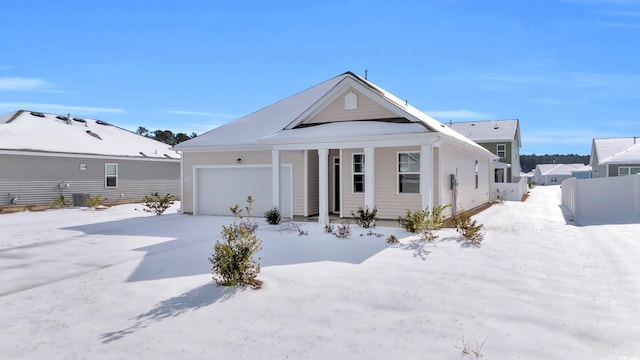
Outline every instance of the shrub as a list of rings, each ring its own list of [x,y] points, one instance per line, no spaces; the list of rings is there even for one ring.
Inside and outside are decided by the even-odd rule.
[[[279,230],[279,231],[292,232],[297,232],[299,237],[300,236],[308,235],[308,231],[303,229],[301,226],[295,223],[285,223],[287,224],[282,224]]]
[[[168,193],[164,196],[160,196],[157,191],[148,195],[145,195],[143,199],[143,204],[145,207],[143,210],[150,213],[155,213],[156,215],[160,215],[164,213],[170,206],[174,204],[174,197]]]
[[[334,235],[339,238],[350,238],[351,234],[350,224],[348,223],[344,223],[340,225],[339,225],[335,231],[334,230]]]
[[[456,227],[456,231],[459,233],[472,244],[479,247],[481,243],[484,238],[484,232],[483,225],[478,223],[476,220],[472,220],[469,212],[465,211],[460,211],[454,219]]]
[[[353,212],[350,214],[354,217],[357,224],[364,228],[371,228],[375,227],[377,219],[377,208],[375,207],[371,210],[367,207],[365,208],[359,207],[357,211],[357,215]]]
[[[399,243],[399,239],[395,236],[393,235],[389,235],[391,236],[387,237],[386,242],[389,244],[397,244]]]
[[[27,203],[29,204],[24,205],[24,210],[29,211],[33,211],[35,209],[36,205],[31,203]]]
[[[103,202],[107,200],[107,198],[103,198],[100,194],[97,195],[88,197],[86,201],[87,206],[91,208],[95,208],[103,204]]]
[[[334,230],[334,224],[332,223],[328,223],[324,225],[324,229],[325,233],[333,234]]]
[[[56,196],[53,198],[54,206],[54,207],[58,208],[62,208],[70,206],[70,201],[63,196],[65,195],[59,195],[61,196]]]
[[[245,208],[248,219],[244,219],[241,208],[237,205],[230,209],[234,217],[234,223],[227,226],[223,225],[221,233],[222,241],[218,240],[214,246],[214,252],[209,260],[212,265],[212,270],[213,278],[218,286],[226,286],[249,285],[255,288],[259,288],[262,282],[257,280],[257,276],[260,271],[260,263],[254,259],[254,255],[261,249],[261,242],[255,233],[257,227],[255,223],[250,220],[253,199],[250,195],[247,199],[247,205]]]
[[[264,216],[269,224],[272,225],[276,225],[280,223],[281,221],[281,217],[280,213],[278,209],[274,207],[264,213]]]
[[[404,217],[398,217],[397,221],[405,230],[414,233],[420,233],[423,239],[430,241],[435,241],[438,237],[436,231],[441,229],[444,225],[445,218],[442,212],[451,205],[439,205],[430,210],[426,209],[417,211],[413,214],[409,209]]]
[[[398,216],[397,221],[405,230],[409,232],[416,233],[418,229],[418,224],[421,224],[424,220],[424,215],[425,215],[423,210],[417,211],[413,213],[409,210],[407,210],[407,214],[403,217]]]

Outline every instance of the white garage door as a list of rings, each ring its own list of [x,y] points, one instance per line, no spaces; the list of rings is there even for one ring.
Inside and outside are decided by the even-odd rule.
[[[229,208],[235,205],[245,206],[247,197],[251,195],[254,200],[253,213],[254,217],[262,217],[264,212],[272,208],[272,174],[271,167],[265,166],[244,166],[240,167],[226,167],[200,168],[196,170],[195,198],[196,213],[202,215],[231,215]],[[284,217],[292,217],[292,189],[291,166],[281,166],[280,213]]]

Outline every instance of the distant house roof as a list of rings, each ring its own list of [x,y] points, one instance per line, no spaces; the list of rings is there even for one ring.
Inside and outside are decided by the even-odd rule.
[[[573,171],[584,169],[585,165],[583,164],[538,164],[537,169],[541,175],[550,175],[561,176],[563,175],[570,176]]]
[[[449,123],[448,126],[459,133],[478,143],[487,142],[512,141],[516,139],[519,148],[521,145],[519,126],[519,119],[509,119],[507,120],[496,120],[476,121]]]
[[[446,137],[466,144],[482,152],[487,152],[484,148],[391,94],[362,78],[350,72],[342,74],[250,114],[175,146],[179,150],[185,150],[201,148],[216,149],[235,147],[268,147],[268,145],[309,140],[342,139],[358,136],[396,135],[437,132]],[[311,127],[304,127],[306,121],[336,96],[349,88],[353,88],[377,100],[379,104],[404,121],[404,123],[392,123],[376,122],[374,128],[369,120],[357,120],[339,123],[316,124]]]
[[[165,159],[180,159],[179,154],[168,145],[150,138],[145,137],[99,120],[43,113],[24,110],[20,110],[9,114],[0,116],[0,151],[23,151],[94,155]]]
[[[640,138],[634,137],[626,137],[624,138],[601,138],[593,139],[591,163],[593,162],[594,154],[596,155],[598,162],[597,164],[590,163],[592,166],[612,163],[621,164],[635,164],[640,163]]]

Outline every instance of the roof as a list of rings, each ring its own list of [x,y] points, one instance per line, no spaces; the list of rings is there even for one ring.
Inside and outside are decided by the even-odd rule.
[[[495,157],[476,143],[446,126],[393,95],[364,79],[350,72],[346,72],[269,106],[212,130],[197,137],[176,145],[175,149],[182,150],[204,148],[244,147],[283,143],[312,138],[319,140],[323,139],[342,140],[356,136],[372,136],[426,133],[438,133],[448,138],[474,148],[477,152],[482,152]],[[374,123],[366,120],[357,120],[340,123],[331,123],[312,126],[313,130],[299,126],[319,108],[328,103],[332,96],[336,96],[349,87],[355,87],[364,94],[379,101],[385,108],[414,124],[395,124],[378,121]]]
[[[519,119],[509,119],[507,120],[496,120],[476,121],[449,123],[448,126],[459,133],[476,142],[488,142],[511,141],[516,140],[520,148],[521,145],[519,127]]]
[[[565,175],[570,176],[572,172],[578,170],[582,170],[585,166],[585,164],[538,164],[537,168],[542,176],[549,175]]]
[[[598,160],[598,164],[591,164],[594,165],[600,165],[612,163],[621,164],[636,164],[640,163],[640,139],[636,137],[626,137],[624,138],[601,138],[593,139],[592,150],[592,162],[593,160],[594,152]]]
[[[179,154],[168,145],[153,139],[142,136],[99,120],[75,117],[70,119],[66,116],[21,110],[0,117],[0,150],[64,153],[73,154],[135,157],[140,158],[173,159],[180,159]]]

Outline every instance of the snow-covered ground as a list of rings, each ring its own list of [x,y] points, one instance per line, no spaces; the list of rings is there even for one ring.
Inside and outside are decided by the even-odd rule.
[[[281,232],[261,221],[258,234],[264,244],[261,255],[263,289],[217,288],[212,282],[208,257],[222,225],[230,223],[232,218],[187,216],[176,213],[176,206],[159,218],[134,209],[140,205],[121,205],[102,211],[70,209],[0,215],[0,357],[4,359],[124,359],[447,359],[474,358],[476,349],[486,359],[640,359],[640,224],[583,226],[567,225],[561,211],[559,186],[535,188],[527,202],[495,205],[475,217],[488,228],[482,248],[468,247],[451,228],[441,231],[438,243],[426,244],[398,228],[374,228],[385,237],[359,236],[367,232],[354,225],[351,239],[336,239],[315,223],[299,223],[310,235]],[[391,233],[401,238],[401,244],[389,247],[384,240]]]

